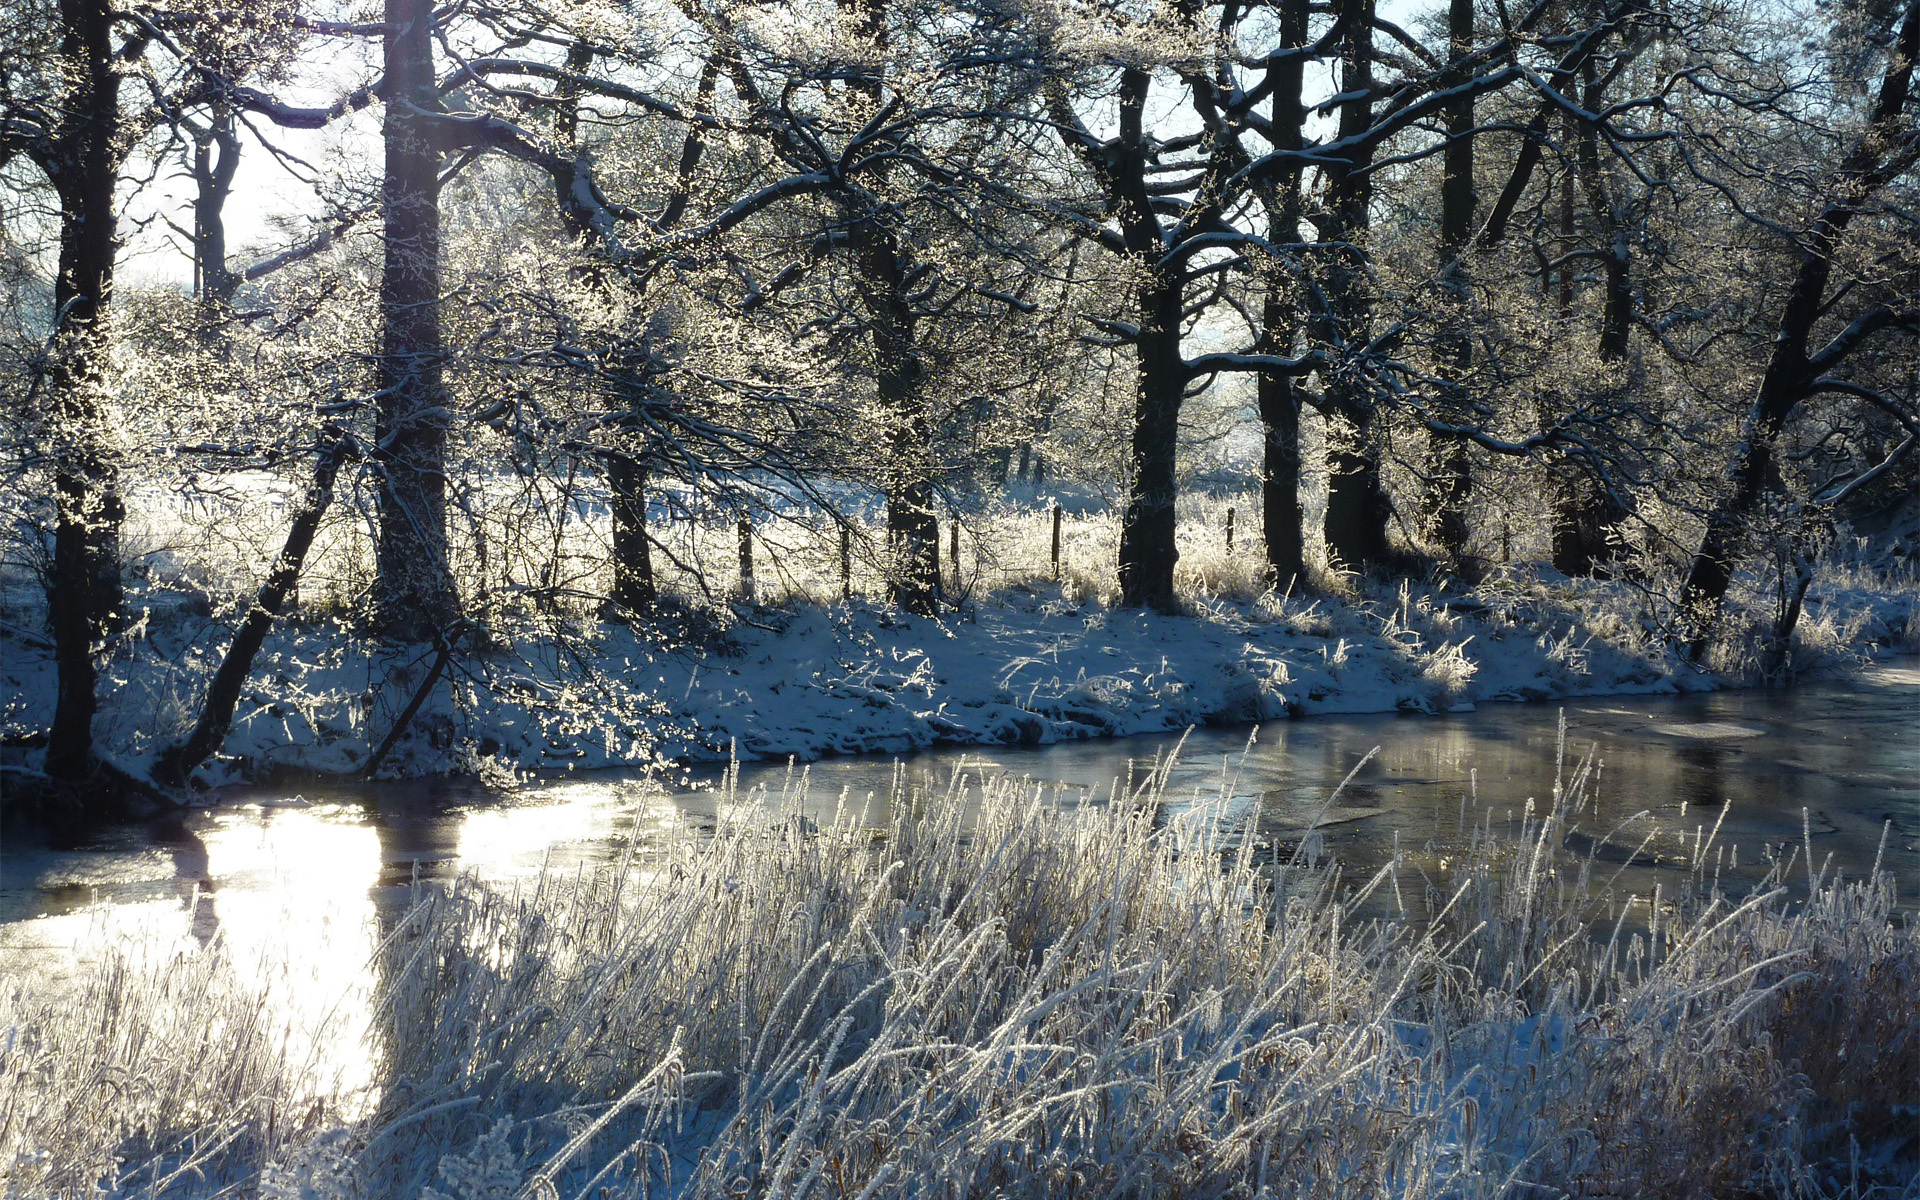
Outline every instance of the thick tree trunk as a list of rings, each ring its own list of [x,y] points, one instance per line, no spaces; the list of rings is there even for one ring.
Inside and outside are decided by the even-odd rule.
[[[902,480],[888,490],[887,526],[893,569],[889,586],[892,602],[909,612],[925,615],[937,614],[941,588],[941,575],[938,529],[933,483],[922,476]]]
[[[58,680],[56,706],[46,760],[48,775],[70,784],[84,779],[91,769],[92,722],[96,709],[95,642],[119,627],[124,607],[119,561],[119,537],[124,511],[105,410],[106,316],[111,297],[117,240],[115,193],[120,162],[119,75],[112,44],[113,14],[105,0],[64,0],[61,7],[64,31],[59,58],[77,87],[46,166],[61,205],[60,249],[55,289],[54,341],[47,381],[53,408],[55,542],[49,592]]]
[[[1124,515],[1118,559],[1118,574],[1123,604],[1172,611],[1175,607],[1174,570],[1178,557],[1176,530],[1178,419],[1187,377],[1181,351],[1181,290],[1178,282],[1164,281],[1144,289],[1140,303],[1136,405],[1132,436],[1129,502]]]
[[[648,502],[648,470],[643,460],[634,454],[616,452],[606,456],[605,467],[611,497],[613,582],[609,616],[620,620],[652,613],[658,597],[646,521]]]
[[[1433,536],[1450,568],[1461,577],[1471,580],[1481,573],[1484,565],[1469,554],[1472,526],[1468,515],[1472,496],[1472,459],[1464,441],[1452,439],[1437,447],[1434,477],[1431,483],[1431,502],[1434,512]]]
[[[432,68],[432,6],[430,0],[386,0],[386,19],[393,29],[386,38],[385,175],[383,185],[385,256],[381,288],[382,334],[377,371],[379,394],[376,417],[379,525],[375,622],[381,634],[401,640],[422,640],[452,620],[458,606],[447,554],[445,471],[448,413],[442,381],[443,352],[440,329],[440,239],[438,199],[439,139],[433,122],[422,113],[438,108]]]
[[[887,423],[881,439],[887,458],[882,471],[887,500],[890,600],[904,609],[923,616],[937,614],[942,587],[933,466],[932,432],[925,409],[926,366],[917,343],[917,320],[906,279],[910,263],[893,215],[866,207],[872,200],[861,196],[851,202],[864,208],[854,224],[853,237],[858,283],[868,318],[875,355],[875,386]],[[889,33],[885,0],[842,0],[842,7],[856,22],[860,34],[876,52],[887,49]],[[881,80],[867,75],[853,84],[877,111],[884,101]]]
[[[330,505],[338,472],[352,451],[352,439],[339,435],[320,452],[309,489],[295,515],[280,555],[209,686],[200,717],[188,737],[160,754],[154,769],[154,780],[164,786],[183,787],[192,771],[219,748],[230,729],[239,696],[271,625],[281,614],[297,582],[320,523]]]
[[[1292,377],[1262,374],[1258,382],[1258,401],[1263,430],[1262,497],[1262,528],[1273,585],[1284,591],[1294,587],[1305,571],[1304,514],[1299,488],[1301,460],[1299,440],[1300,404]],[[1269,311],[1263,336],[1271,341],[1277,333],[1273,313]],[[1263,345],[1260,353],[1285,353]]]
[[[1304,513],[1300,497],[1300,400],[1295,379],[1291,376],[1261,373],[1257,396],[1263,432],[1262,493],[1262,525],[1268,565],[1274,586],[1288,591],[1305,571]],[[1304,143],[1304,61],[1295,57],[1276,66],[1277,77],[1272,108],[1272,122],[1277,149],[1299,151]],[[1276,269],[1270,276],[1263,305],[1259,353],[1277,356],[1290,356],[1300,317],[1288,283]],[[1301,170],[1287,170],[1268,199],[1268,239],[1275,244],[1290,244],[1299,239],[1302,214]],[[1309,11],[1307,0],[1286,0],[1281,12],[1281,42],[1295,49],[1306,42]]]
[[[915,614],[932,615],[938,611],[941,591],[938,532],[931,459],[931,434],[924,409],[925,371],[917,343],[917,321],[907,294],[904,267],[896,230],[876,216],[860,220],[855,235],[856,267],[874,349],[876,392],[887,421],[881,440],[887,451],[882,473],[887,500],[887,523],[890,560],[889,594],[892,602]]]
[[[1329,557],[1335,564],[1358,571],[1387,562],[1392,555],[1387,533],[1394,511],[1382,482],[1378,449],[1374,446],[1370,412],[1360,411],[1355,414],[1367,418],[1366,424],[1355,420],[1353,442],[1336,446],[1328,455],[1329,487],[1325,531]]]
[[[1569,463],[1556,478],[1554,515],[1551,533],[1551,561],[1555,569],[1568,576],[1608,577],[1619,550],[1618,529],[1627,518],[1626,510],[1598,480],[1575,464]]]
[[[1326,173],[1331,204],[1329,233],[1355,248],[1335,257],[1327,283],[1329,311],[1323,333],[1332,355],[1343,362],[1326,387],[1329,406],[1347,421],[1351,438],[1339,441],[1328,455],[1329,491],[1324,530],[1330,559],[1356,571],[1385,562],[1391,554],[1387,531],[1394,513],[1382,479],[1381,455],[1374,426],[1374,406],[1356,356],[1371,337],[1372,307],[1364,270],[1364,246],[1369,228],[1372,184],[1365,157],[1329,163]],[[1360,137],[1372,124],[1374,0],[1341,0],[1342,15],[1349,23],[1342,54],[1341,93],[1352,98],[1341,105],[1338,133],[1341,139]]]

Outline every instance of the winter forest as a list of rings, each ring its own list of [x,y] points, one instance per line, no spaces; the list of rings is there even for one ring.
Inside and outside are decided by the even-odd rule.
[[[1486,701],[1692,693],[1840,676],[1920,642],[1920,0],[301,0],[0,0],[0,813],[74,847],[119,822],[198,810],[235,785],[462,776],[504,793],[592,767],[649,768],[1025,745],[1342,713],[1463,713]],[[878,827],[747,804],[704,834],[523,895],[465,876],[379,919],[359,1031],[248,1025],[266,985],[215,954],[82,975],[80,1006],[23,991],[0,1000],[0,1192],[11,1195],[1099,1195],[1908,1194],[1920,937],[1881,855],[1828,872],[1808,820],[1734,886],[1682,802],[1672,854],[1586,837],[1606,786],[1561,728],[1550,799],[1463,800],[1449,837],[1339,874],[1312,828],[1288,842],[1227,803],[1199,824],[1168,824],[1171,757],[1097,807],[1055,805],[1013,781],[901,791]],[[374,1046],[351,1087],[291,1053],[333,1037]],[[1897,860],[1920,812],[1875,827]]]
[[[305,740],[353,739],[364,769],[382,734],[307,680],[252,686],[332,655],[425,648],[372,669],[408,699],[427,669],[457,682],[449,712],[517,692],[557,738],[587,693],[630,743],[663,736],[602,640],[613,623],[650,645],[714,642],[753,618],[732,607],[870,598],[928,618],[973,607],[1012,584],[1061,576],[1045,495],[1069,508],[1067,584],[1116,607],[1178,612],[1215,595],[1299,597],[1407,577],[1456,594],[1522,562],[1613,585],[1572,605],[1616,613],[1602,641],[1738,674],[1788,672],[1810,582],[1836,546],[1873,565],[1912,561],[1897,512],[1918,479],[1914,7],[1450,6],[1385,14],[1368,5],[900,7],[862,1],[812,11],[773,6],[396,7],[386,12],[10,6],[0,139],[5,231],[9,658],[46,657],[7,717],[16,736],[43,733],[45,775],[88,792],[102,762],[181,786],[260,702],[299,709]]]

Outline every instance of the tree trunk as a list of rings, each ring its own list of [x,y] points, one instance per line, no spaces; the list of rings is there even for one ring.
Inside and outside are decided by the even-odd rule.
[[[1553,565],[1568,576],[1610,577],[1624,541],[1622,531],[1632,513],[1602,477],[1598,465],[1569,460],[1559,490],[1553,537]],[[1601,257],[1604,285],[1602,323],[1596,351],[1602,363],[1612,366],[1625,360],[1629,347],[1633,309],[1630,238],[1626,220],[1616,209],[1602,173],[1597,133],[1590,124],[1577,128],[1577,169],[1585,184],[1589,219],[1602,246]],[[1571,240],[1574,230],[1571,166],[1563,188],[1562,237]],[[1590,106],[1602,103],[1601,87],[1594,81],[1594,63],[1588,58],[1581,69],[1588,82],[1582,101]],[[1571,308],[1573,267],[1562,269],[1563,307]]]
[[[738,581],[734,597],[738,602],[751,606],[759,603],[753,549],[754,526],[751,516],[743,514],[736,519],[736,530]]]
[[[1181,288],[1177,281],[1162,281],[1146,287],[1141,296],[1135,419],[1133,424],[1129,502],[1124,515],[1118,559],[1118,574],[1123,604],[1173,612],[1175,607],[1174,570],[1178,557],[1176,529],[1178,418],[1186,382],[1181,346]]]
[[[912,613],[929,616],[937,613],[941,590],[937,519],[930,457],[931,445],[922,392],[926,375],[917,344],[916,318],[907,295],[905,272],[896,231],[878,216],[860,220],[856,237],[856,266],[874,348],[876,391],[887,422],[881,438],[887,453],[882,472],[887,501],[887,524],[890,559],[889,591],[892,602]]]
[[[192,170],[196,186],[194,209],[194,254],[197,297],[213,317],[230,304],[240,277],[228,268],[223,209],[230,195],[241,151],[232,113],[221,107],[215,114],[208,130],[196,137]]]
[[[912,614],[935,615],[942,590],[932,454],[932,434],[925,409],[926,368],[917,343],[917,321],[906,281],[907,253],[893,213],[873,210],[871,197],[855,197],[849,202],[863,208],[854,223],[853,238],[859,287],[868,318],[875,355],[876,390],[888,424],[882,438],[887,460],[883,468],[890,563],[888,587],[891,601]],[[842,8],[855,19],[860,34],[876,52],[887,49],[889,35],[885,0],[842,0]],[[867,75],[854,83],[877,111],[883,103],[881,80]]]
[[[610,597],[611,609],[607,615],[619,620],[651,614],[657,601],[657,588],[646,524],[648,471],[641,457],[624,451],[607,454],[605,468],[611,497],[613,586]]]
[[[1370,224],[1371,180],[1366,154],[1356,153],[1352,159],[1330,161],[1326,171],[1330,199],[1329,234],[1355,248],[1335,256],[1327,282],[1328,304],[1323,333],[1331,354],[1340,362],[1326,388],[1329,406],[1348,421],[1352,437],[1329,450],[1329,492],[1324,532],[1331,560],[1360,571],[1389,558],[1388,527],[1394,514],[1382,480],[1380,450],[1374,428],[1375,411],[1357,355],[1370,338],[1372,307],[1364,271],[1364,245]],[[1341,93],[1353,97],[1341,105],[1338,133],[1341,140],[1360,137],[1372,124],[1374,0],[1341,0],[1342,15],[1349,23],[1342,54]]]
[[[91,770],[92,720],[96,710],[94,656],[96,641],[119,628],[124,604],[119,562],[119,534],[125,513],[104,410],[106,356],[105,320],[111,296],[117,240],[115,194],[120,160],[119,74],[112,45],[114,15],[105,0],[64,0],[60,60],[76,84],[76,92],[62,122],[48,171],[61,205],[60,249],[55,289],[54,339],[47,381],[55,412],[54,458],[55,545],[48,591],[59,684],[45,767],[52,778],[70,783],[84,779]]]
[[[1294,377],[1263,372],[1258,381],[1258,402],[1263,431],[1262,524],[1268,564],[1275,588],[1290,589],[1305,571],[1304,515],[1299,492],[1301,459],[1299,439],[1300,401]],[[1298,150],[1303,147],[1305,114],[1302,91],[1304,63],[1295,57],[1274,67],[1278,75],[1272,108],[1272,123],[1278,150]],[[1269,277],[1263,308],[1259,353],[1283,357],[1291,354],[1299,316],[1289,285],[1277,269]],[[1302,213],[1300,168],[1286,170],[1268,201],[1268,241],[1288,245],[1299,239]],[[1307,36],[1309,8],[1306,0],[1287,0],[1281,12],[1281,42],[1290,49],[1304,45]]]
[[[1787,681],[1792,669],[1792,635],[1803,610],[1804,600],[1814,576],[1814,557],[1809,547],[1795,546],[1790,565],[1783,562],[1776,618],[1762,652],[1761,675],[1770,684]]]
[[[1262,373],[1258,381],[1258,401],[1264,436],[1262,472],[1262,528],[1273,585],[1283,591],[1293,587],[1305,571],[1304,514],[1299,491],[1301,459],[1299,441],[1300,406],[1293,378]],[[1260,347],[1261,354],[1285,353],[1285,349],[1272,346],[1280,330],[1290,324],[1291,313],[1274,314],[1270,301],[1262,337],[1270,344]]]
[[[1456,394],[1450,406],[1456,424],[1471,423],[1462,382],[1471,368],[1473,356],[1469,283],[1463,259],[1471,235],[1476,206],[1474,183],[1474,99],[1467,94],[1446,108],[1439,253],[1446,326],[1439,340],[1438,356]],[[1467,558],[1470,532],[1468,508],[1472,492],[1471,460],[1465,440],[1449,439],[1437,449],[1431,488],[1435,539],[1454,571],[1470,576],[1475,573]],[[1472,51],[1474,32],[1473,0],[1449,0],[1449,60],[1459,62]],[[1461,82],[1453,77],[1447,87]]]
[[[1608,577],[1618,550],[1618,530],[1628,513],[1598,479],[1575,463],[1568,462],[1556,479],[1551,548],[1552,566],[1567,576]]]
[[[238,699],[255,659],[274,620],[279,617],[298,580],[319,525],[331,503],[336,478],[353,445],[350,437],[339,435],[320,451],[309,490],[296,513],[281,553],[210,684],[201,714],[189,737],[160,754],[154,769],[154,781],[169,787],[183,787],[194,769],[218,750],[229,730]]]
[[[1384,563],[1392,556],[1387,530],[1394,513],[1382,483],[1378,450],[1372,444],[1371,412],[1358,412],[1367,423],[1354,422],[1353,442],[1336,446],[1328,455],[1329,487],[1325,531],[1329,557],[1336,564],[1356,571]]]
[[[1709,646],[1733,575],[1735,553],[1741,534],[1779,474],[1774,451],[1788,419],[1807,394],[1814,377],[1807,349],[1812,326],[1819,317],[1834,255],[1853,209],[1831,204],[1817,222],[1784,309],[1767,370],[1728,469],[1728,491],[1712,509],[1681,594],[1680,621],[1689,657],[1697,661]]]
[[[421,640],[450,622],[458,606],[447,554],[445,471],[448,413],[442,381],[443,350],[440,331],[439,140],[433,121],[421,112],[438,109],[432,66],[432,6],[429,0],[386,0],[386,18],[393,30],[386,37],[385,174],[383,184],[385,259],[381,285],[382,335],[377,371],[379,394],[376,416],[379,530],[375,592],[376,626],[383,635],[401,640]]]

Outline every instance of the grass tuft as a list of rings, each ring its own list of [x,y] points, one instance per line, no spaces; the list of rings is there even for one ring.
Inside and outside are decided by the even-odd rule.
[[[7,1196],[799,1196],[1497,1196],[1544,1188],[1577,1195],[1889,1195],[1911,1186],[1920,1153],[1911,1134],[1920,1063],[1920,931],[1899,915],[1889,876],[1845,881],[1786,861],[1744,898],[1719,891],[1709,841],[1651,896],[1629,896],[1579,823],[1591,814],[1595,764],[1566,762],[1551,805],[1508,826],[1462,819],[1457,839],[1408,851],[1363,881],[1264,836],[1257,815],[1230,795],[1170,805],[1158,770],[1133,794],[1063,802],[1016,781],[915,788],[901,774],[885,829],[863,828],[851,815],[817,826],[781,798],[732,797],[716,830],[630,853],[598,872],[503,889],[468,878],[419,895],[374,956],[372,1086],[330,1091],[293,1065],[264,985],[235,978],[216,948],[141,967],[123,956],[91,973],[76,1003],[11,996],[0,1014],[0,1173]]]

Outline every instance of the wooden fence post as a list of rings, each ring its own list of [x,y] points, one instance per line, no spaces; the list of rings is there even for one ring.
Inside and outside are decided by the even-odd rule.
[[[1051,507],[1052,526],[1051,549],[1051,565],[1053,578],[1057,581],[1060,577],[1062,515],[1062,507],[1056,502]]]
[[[1232,556],[1234,545],[1235,519],[1235,509],[1230,506],[1226,512],[1226,524],[1225,528],[1226,548],[1227,555]]]
[[[842,584],[842,599],[850,599],[852,593],[851,582],[851,570],[852,564],[850,527],[843,523],[839,530],[839,565]]]
[[[752,605],[757,603],[752,540],[753,524],[749,516],[741,515],[737,524],[739,571],[739,584],[738,599],[745,604]]]
[[[950,520],[949,555],[952,565],[953,589],[957,596],[962,587],[962,580],[960,550],[960,539],[961,527],[956,514]]]

